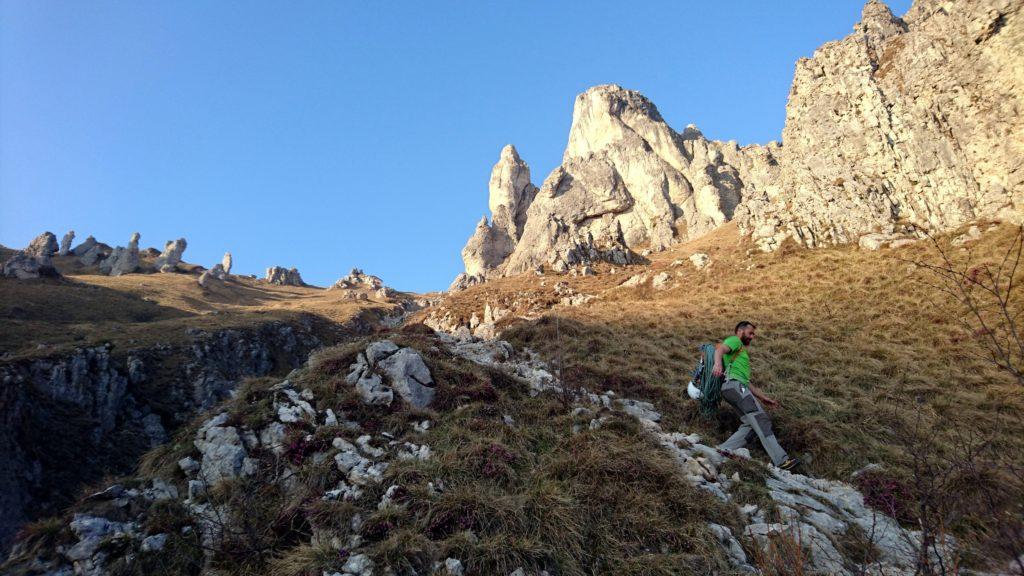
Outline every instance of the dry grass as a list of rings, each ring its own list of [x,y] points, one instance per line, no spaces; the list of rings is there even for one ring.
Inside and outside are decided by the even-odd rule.
[[[913,427],[916,416],[923,415],[932,436],[930,448],[937,458],[952,457],[964,430],[988,441],[995,451],[1016,454],[1024,447],[1019,415],[1024,409],[1024,390],[984,356],[978,335],[964,330],[957,318],[965,312],[932,285],[935,280],[909,261],[931,261],[937,256],[928,242],[874,252],[848,247],[808,250],[786,248],[774,254],[753,253],[736,231],[727,227],[699,240],[650,257],[652,264],[588,278],[523,276],[496,281],[452,296],[448,304],[459,316],[480,315],[483,303],[506,305],[527,294],[541,301],[557,282],[567,282],[574,291],[598,295],[590,304],[532,312],[537,319],[512,323],[502,337],[539,351],[569,383],[650,400],[665,414],[667,427],[698,432],[720,442],[739,424],[724,408],[716,421],[704,421],[684,391],[701,343],[722,340],[739,320],[748,319],[760,326],[751,350],[753,381],[783,404],[773,414],[780,442],[793,453],[809,456],[808,470],[815,475],[843,479],[870,462],[882,463],[893,478],[910,475],[910,446],[901,432]],[[975,261],[999,259],[1016,232],[1008,225],[991,231],[969,248]],[[672,288],[655,291],[648,282],[632,289],[614,287],[630,276],[644,271],[650,277],[663,270],[673,275]],[[713,261],[708,271],[697,271],[686,258],[695,251],[709,252]],[[953,249],[957,259],[968,258],[968,250]],[[961,529],[970,530],[974,520],[960,520]]]
[[[247,328],[275,320],[295,324],[313,325],[321,337],[330,343],[342,336],[339,327],[367,314],[382,314],[396,309],[393,302],[381,300],[358,301],[344,298],[343,292],[309,287],[277,286],[243,276],[233,276],[223,282],[213,282],[209,288],[199,287],[195,274],[134,274],[116,277],[84,273],[58,279],[18,280],[0,278],[0,354],[7,353],[7,359],[57,354],[70,348],[109,342],[129,348],[184,340],[187,329],[217,330],[223,328]]]
[[[313,432],[309,451],[287,452],[280,459],[265,450],[254,453],[261,463],[256,476],[221,483],[207,494],[210,503],[225,507],[233,528],[211,551],[212,568],[223,574],[316,574],[338,572],[350,553],[345,542],[356,534],[363,540],[358,552],[370,554],[380,572],[429,573],[435,562],[459,557],[469,575],[507,574],[518,568],[569,575],[617,573],[644,574],[689,574],[730,573],[723,554],[707,527],[709,520],[739,528],[734,510],[685,482],[672,458],[648,438],[632,417],[612,412],[603,428],[574,433],[571,409],[560,396],[545,394],[530,398],[526,385],[450,355],[436,340],[412,329],[391,335],[395,341],[419,348],[437,381],[437,403],[428,411],[413,410],[397,402],[391,407],[366,407],[343,379],[354,354],[365,341],[323,350],[291,381],[314,392],[317,410],[330,408],[377,434],[387,431],[398,440],[430,445],[434,456],[427,461],[393,461],[381,485],[368,487],[363,497],[353,502],[324,502],[319,496],[343,477],[330,458],[318,466],[315,452],[328,450],[333,436],[352,439],[359,434],[339,427],[292,425],[290,435],[295,440]],[[141,476],[161,475],[184,490],[184,476],[169,463],[194,451],[188,442],[205,415],[183,429],[173,442],[142,460]],[[241,388],[238,397],[224,405],[234,426],[265,425],[265,400],[271,393],[269,379],[252,379]],[[198,543],[177,538],[167,552],[124,567],[129,574],[163,561],[162,574],[196,574]],[[174,531],[179,526],[181,508],[173,503],[145,511],[150,528]],[[378,509],[381,496],[392,484],[402,487],[394,496],[399,505]],[[427,418],[434,424],[426,434],[413,433],[410,424]],[[67,535],[55,523],[42,543]],[[352,526],[357,514],[362,525]]]

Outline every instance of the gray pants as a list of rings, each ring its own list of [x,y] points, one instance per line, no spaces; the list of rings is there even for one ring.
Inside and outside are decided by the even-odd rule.
[[[724,383],[721,390],[723,399],[731,405],[739,416],[742,424],[738,430],[718,447],[723,450],[730,451],[744,447],[756,436],[775,465],[779,465],[787,459],[787,453],[779,444],[773,432],[771,419],[751,392],[738,381],[729,379]]]

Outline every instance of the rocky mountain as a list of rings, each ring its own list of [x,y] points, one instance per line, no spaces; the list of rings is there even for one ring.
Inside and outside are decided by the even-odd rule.
[[[809,247],[863,241],[869,247],[926,230],[943,231],[981,217],[1017,217],[1024,181],[1022,140],[1011,136],[1024,131],[1021,108],[1024,91],[1024,25],[1020,16],[1024,2],[1009,0],[954,3],[921,0],[902,18],[895,17],[886,5],[873,0],[867,3],[852,35],[827,44],[796,64],[781,144],[744,146],[707,139],[692,125],[678,133],[666,124],[654,104],[637,92],[613,85],[597,86],[577,97],[564,159],[535,193],[527,166],[509,145],[492,171],[490,186],[491,223],[484,217],[462,252],[466,270],[452,286],[458,289],[491,277],[518,274],[544,265],[558,271],[599,259],[622,264],[638,259],[637,249],[655,250],[702,235],[734,219],[762,250],[771,251],[790,239]]]

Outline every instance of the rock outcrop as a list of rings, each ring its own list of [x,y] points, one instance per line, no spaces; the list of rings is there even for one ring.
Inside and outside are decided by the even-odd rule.
[[[51,256],[59,250],[55,235],[49,232],[45,232],[32,240],[29,246],[10,257],[3,265],[2,272],[4,277],[20,279],[30,279],[42,276],[59,276],[52,263]]]
[[[376,404],[388,406],[392,403],[395,392],[410,405],[421,409],[431,405],[435,392],[435,385],[429,370],[419,353],[411,348],[401,348],[389,340],[383,340],[370,344],[350,367],[346,380],[348,384],[355,386],[364,402],[371,405]]]
[[[918,0],[903,18],[896,18],[882,2],[869,1],[853,33],[840,41],[828,43],[797,64],[787,109],[778,180],[747,199],[737,219],[763,249],[772,250],[788,238],[807,246],[857,242],[861,235],[875,232],[889,239],[914,233],[914,227],[943,231],[985,216],[1017,219],[1024,188],[1024,125],[1021,111],[1024,100],[1024,3],[1014,0],[945,3]]]
[[[154,266],[157,271],[165,273],[176,271],[178,265],[181,261],[182,255],[187,246],[187,242],[183,237],[176,240],[167,242],[163,251],[160,255],[154,262]]]
[[[879,246],[920,235],[920,230],[943,231],[983,217],[1019,220],[1024,188],[1024,124],[1021,113],[1024,93],[1024,0],[991,0],[958,3],[918,0],[903,18],[895,17],[883,3],[870,0],[850,37],[826,44],[797,64],[788,104],[782,144],[746,145],[708,140],[692,125],[678,134],[667,125],[652,102],[636,92],[611,85],[594,87],[576,98],[568,143],[561,163],[534,192],[527,167],[508,146],[491,176],[491,221],[481,220],[462,253],[466,269],[450,287],[458,290],[493,277],[546,269],[559,273],[600,259],[620,264],[639,260],[637,249],[655,251],[704,234],[733,219],[764,250],[774,250],[789,238],[807,247],[856,242],[866,234],[876,234],[866,244]]]
[[[0,363],[0,511],[0,556],[4,552],[13,534],[25,521],[46,513],[54,513],[74,498],[78,488],[107,474],[128,471],[144,451],[168,439],[168,432],[187,422],[197,410],[209,408],[232,393],[240,379],[299,367],[320,341],[304,328],[273,322],[250,330],[192,331],[190,342],[117,352],[109,346],[85,347],[65,356]]]
[[[100,265],[101,271],[112,276],[118,276],[135,272],[139,268],[140,257],[138,244],[140,237],[140,233],[134,232],[131,237],[127,248],[119,246],[115,248],[111,254]]]
[[[279,266],[267,267],[265,279],[268,283],[278,285],[303,286],[306,285],[296,268],[286,269]]]
[[[455,284],[469,284],[482,279],[491,271],[501,266],[512,253],[522,234],[526,223],[527,212],[537,193],[537,188],[531,183],[529,167],[519,156],[513,145],[506,145],[502,150],[499,160],[492,169],[489,187],[489,207],[492,217],[489,223],[486,214],[478,224],[476,230],[461,252],[466,269],[465,278],[457,279]]]
[[[71,254],[79,259],[80,263],[86,266],[93,266],[108,256],[111,252],[108,246],[98,242],[91,234],[80,244],[71,250]]]
[[[374,275],[365,274],[360,268],[353,268],[348,275],[336,281],[329,289],[358,289],[377,290],[385,288],[384,282],[381,278]]]
[[[60,243],[58,254],[61,256],[67,256],[70,252],[72,243],[75,236],[75,231],[71,230],[64,235]]]
[[[226,252],[222,258],[221,265],[225,274],[230,274],[232,269],[233,261],[232,256],[230,252]]]
[[[559,273],[603,259],[619,265],[641,260],[634,250],[643,247],[657,250],[707,232],[731,219],[738,204],[749,190],[771,180],[776,146],[739,148],[733,143],[710,142],[692,125],[682,133],[674,132],[664,121],[654,104],[637,92],[612,85],[591,88],[576,99],[568,144],[561,163],[536,191],[528,182],[528,171],[511,148],[507,146],[491,177],[492,222],[481,221],[462,254],[467,272],[453,284],[456,289],[490,277],[523,273],[544,265]]]
[[[202,272],[198,280],[199,285],[203,287],[208,287],[213,280],[221,281],[225,280],[227,276],[222,263],[217,263],[211,268]]]

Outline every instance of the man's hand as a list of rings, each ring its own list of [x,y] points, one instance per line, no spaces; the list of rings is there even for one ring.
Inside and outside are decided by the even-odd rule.
[[[779,402],[769,397],[761,390],[757,387],[748,383],[748,387],[751,393],[765,406],[769,408],[775,408],[780,406]]]
[[[724,369],[721,362],[716,362],[713,368],[712,372],[713,376],[718,377],[722,377],[724,373]]]

